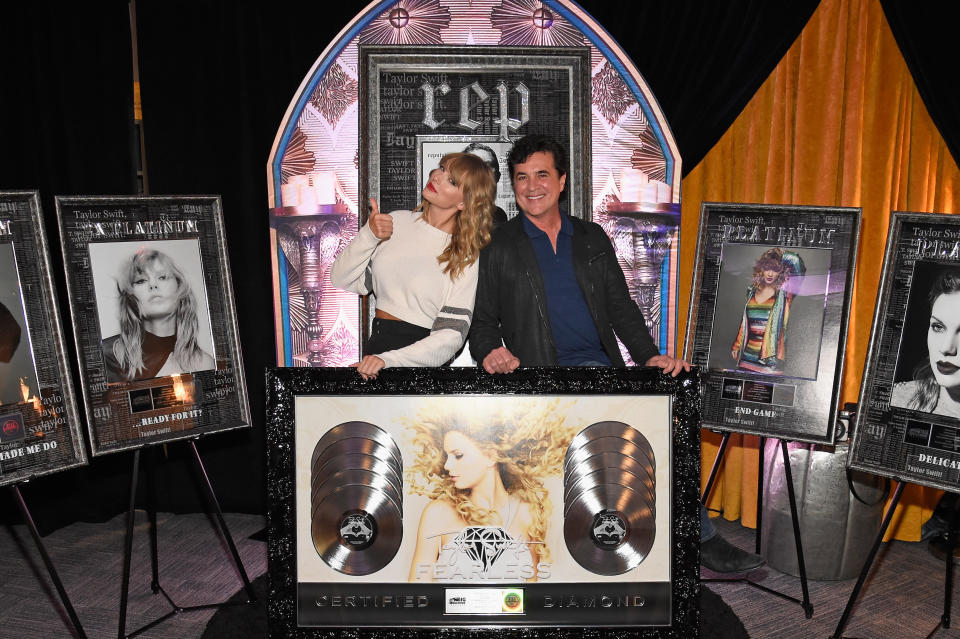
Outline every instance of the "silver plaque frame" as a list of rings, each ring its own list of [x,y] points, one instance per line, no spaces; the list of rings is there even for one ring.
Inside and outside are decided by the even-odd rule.
[[[834,444],[836,408],[838,403],[860,227],[860,208],[795,206],[703,202],[701,209],[695,277],[691,293],[684,354],[687,360],[703,369],[703,427],[820,444]],[[783,263],[796,262],[795,268],[771,300],[782,320],[773,325],[781,330],[783,348],[763,341],[759,355],[766,365],[758,366],[743,357],[745,346],[741,341],[750,329],[747,310],[753,291],[756,269],[762,255],[775,248],[788,255]]]
[[[949,283],[944,287],[943,275],[960,274],[960,219],[956,215],[894,212],[890,221],[877,301],[854,425],[854,432],[849,458],[849,467],[883,476],[953,492],[960,490],[960,451],[956,444],[960,435],[960,415],[957,404],[949,401],[949,385],[952,378],[949,347],[940,348],[939,336],[955,339],[954,330],[949,327],[959,319],[946,307],[934,307],[939,291],[954,292]],[[934,375],[932,355],[938,351],[945,371],[937,371],[943,382]]]
[[[88,463],[75,397],[55,289],[51,276],[49,253],[42,219],[39,196],[36,191],[0,191],[0,303],[3,307],[0,311],[0,417],[0,487],[12,484]]]
[[[98,197],[56,197],[70,305],[92,452],[94,456],[249,426],[250,415],[220,201],[218,196],[132,196]],[[152,312],[155,317],[176,318],[176,336],[189,335],[186,345],[156,347],[157,338],[147,335],[146,328],[154,318],[139,319],[142,306],[156,303],[162,307]],[[175,280],[176,291],[141,300],[132,281],[146,271],[133,268],[135,255],[163,278]],[[123,342],[138,334],[152,341],[125,351]],[[136,366],[128,353],[142,356],[144,368]],[[132,327],[125,314],[137,317]],[[164,304],[176,303],[175,311]],[[171,303],[164,297],[178,297]]]

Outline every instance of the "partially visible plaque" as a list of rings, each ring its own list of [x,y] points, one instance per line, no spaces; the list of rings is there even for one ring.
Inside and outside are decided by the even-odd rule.
[[[37,192],[0,192],[0,486],[16,483],[34,477],[85,464],[87,458],[68,365],[55,292],[50,275],[49,257]]]
[[[92,453],[96,455],[251,425],[240,350],[234,302],[219,198],[210,196],[159,197],[57,197],[57,207]]]
[[[816,443],[833,444],[835,437],[835,415],[840,384],[859,233],[860,211],[854,208],[764,205],[706,202],[702,205],[695,280],[692,288],[685,349],[686,359],[704,369],[703,427]]]
[[[954,215],[920,214],[895,212],[891,219],[879,291],[850,454],[852,468],[954,492],[960,489],[960,219]]]

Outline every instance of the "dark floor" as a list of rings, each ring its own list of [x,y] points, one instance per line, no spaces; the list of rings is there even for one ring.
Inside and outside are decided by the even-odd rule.
[[[843,632],[848,639],[923,639],[938,625],[943,611],[945,564],[929,553],[927,542],[911,543],[894,541],[881,546],[877,559]],[[800,606],[746,584],[734,583],[707,583],[738,615],[752,639],[825,639],[833,637],[856,582],[855,578],[842,581],[808,581],[810,601],[814,608],[812,618],[807,619]],[[766,567],[753,572],[748,578],[774,590],[802,600],[802,587],[799,579]],[[715,519],[718,528],[727,539],[742,548],[753,549],[755,542],[754,531],[732,522]],[[950,629],[938,631],[937,639],[960,638],[960,598],[955,587],[951,605],[956,612]],[[704,579],[710,576],[707,571],[701,571]],[[814,551],[807,548],[805,555]]]
[[[928,552],[926,543],[891,542],[882,548],[875,568],[845,630],[845,637],[864,639],[923,639],[938,624],[943,607],[944,565]],[[124,520],[118,517],[104,524],[75,523],[44,538],[88,637],[117,637]],[[242,586],[225,547],[205,515],[159,515],[160,582],[177,604],[184,606],[225,600]],[[0,527],[0,556],[4,557],[0,590],[0,638],[22,639],[71,637],[65,614],[61,610],[33,542],[24,526]],[[833,636],[855,581],[809,581],[814,616],[807,620],[800,606],[745,584],[707,584],[735,610],[754,639],[826,638]],[[161,596],[152,594],[149,585],[148,538],[145,518],[138,512],[127,627],[129,633],[170,610]],[[264,542],[248,539],[265,525],[261,517],[232,514],[226,517],[250,579],[266,571],[266,550]],[[183,612],[138,636],[148,639],[199,639],[214,611]],[[765,567],[750,576],[770,588],[801,598],[800,580]],[[742,547],[753,548],[753,532],[735,522],[717,521],[722,534]],[[960,628],[939,631],[937,638],[960,638]],[[958,597],[953,596],[954,608],[960,612]],[[953,626],[960,626],[959,616]]]

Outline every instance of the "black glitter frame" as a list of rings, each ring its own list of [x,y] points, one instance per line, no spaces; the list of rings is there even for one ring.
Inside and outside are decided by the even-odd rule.
[[[647,368],[605,369],[572,368],[522,369],[508,375],[489,375],[479,369],[446,368],[436,369],[385,369],[375,381],[365,383],[353,369],[276,368],[267,370],[267,461],[269,589],[267,598],[270,638],[320,638],[325,639],[442,637],[454,639],[483,636],[523,639],[551,636],[569,638],[643,638],[686,639],[700,635],[699,588],[700,386],[698,372],[684,373],[675,378]],[[526,628],[483,627],[464,625],[441,629],[407,628],[298,628],[296,619],[295,476],[294,444],[295,424],[294,406],[297,395],[433,395],[470,394],[538,395],[667,394],[673,396],[673,472],[672,501],[673,550],[671,572],[672,597],[671,626],[655,628],[588,628],[567,626]]]

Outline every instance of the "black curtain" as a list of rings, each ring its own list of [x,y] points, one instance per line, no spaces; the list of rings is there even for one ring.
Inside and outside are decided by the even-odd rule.
[[[942,2],[917,2],[902,0],[881,0],[881,6],[928,112],[943,138],[955,162],[960,166],[960,84],[957,80],[957,70],[960,59],[957,46],[957,28],[956,19],[949,16],[955,15],[956,5]]]
[[[254,428],[205,438],[198,444],[225,511],[265,512],[264,369],[275,361],[267,227],[266,160],[281,119],[303,78],[326,46],[363,5],[292,2],[138,0],[137,13],[147,169],[152,194],[219,194],[222,198]],[[5,91],[0,99],[0,189],[40,188],[52,246],[58,244],[52,195],[128,193],[134,191],[131,52],[126,2],[115,0],[81,5],[42,2],[6,9],[0,28],[0,62]],[[662,106],[678,143],[685,173],[692,170],[733,121],[796,38],[817,4],[809,0],[784,5],[755,0],[713,3],[689,2],[582,3],[634,59]],[[43,505],[37,521],[46,530],[77,520],[100,520],[125,510],[130,474],[129,452],[92,459],[90,466],[35,480],[23,491],[34,506]],[[944,45],[923,42],[925,23],[916,21],[916,13],[891,11],[887,0],[884,8],[930,110],[956,155],[958,119],[952,76],[939,74]],[[159,509],[177,512],[202,508],[184,443],[157,448]],[[61,302],[66,301],[60,254],[53,250]],[[4,520],[16,518],[5,490],[0,505]],[[926,15],[943,32],[947,21]]]
[[[135,141],[133,127],[133,92],[130,23],[127,1],[107,0],[93,3],[7,3],[0,21],[0,190],[39,190],[52,261],[52,275],[56,285],[74,378],[75,389],[79,386],[55,212],[54,195],[101,194],[129,194],[135,192]],[[115,514],[125,499],[129,460],[116,455],[95,460],[90,466],[44,477],[23,486],[22,492],[41,529],[49,530],[79,519],[98,518]],[[0,521],[20,521],[8,490],[0,491]]]
[[[735,0],[720,2],[638,2],[628,5],[617,2],[583,3],[584,8],[609,32],[633,60],[656,97],[667,118],[679,149],[684,177],[693,170],[734,121],[791,46],[818,5],[819,0],[798,0],[787,4],[765,0]]]

